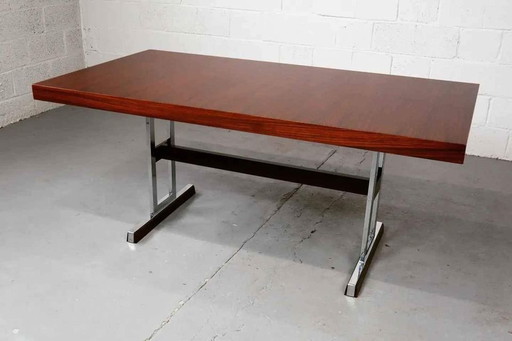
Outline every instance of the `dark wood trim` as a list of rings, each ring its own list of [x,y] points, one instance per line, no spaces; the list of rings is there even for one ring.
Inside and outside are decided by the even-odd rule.
[[[286,181],[353,193],[367,195],[369,182],[368,178],[352,175],[347,175],[295,166],[230,155],[216,152],[205,151],[192,148],[174,146],[169,148],[167,143],[163,143],[156,147],[155,154],[157,160],[164,159],[229,171]]]

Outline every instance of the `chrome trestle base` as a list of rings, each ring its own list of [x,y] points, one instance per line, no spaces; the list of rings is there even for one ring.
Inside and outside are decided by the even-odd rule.
[[[352,274],[348,283],[345,290],[345,295],[352,297],[357,297],[365,275],[367,271],[378,244],[383,234],[384,228],[383,224],[381,222],[377,222],[375,236],[370,244],[368,252],[364,255],[363,259],[359,259]]]
[[[370,265],[371,260],[384,231],[383,223],[377,221],[377,214],[380,196],[380,192],[383,169],[385,154],[378,152],[374,152],[369,180],[367,199],[360,255],[353,272],[345,289],[345,296],[357,297],[366,273]]]
[[[148,163],[150,188],[149,189],[150,219],[134,231],[128,232],[127,239],[128,243],[137,243],[149,233],[161,222],[196,193],[194,186],[189,184],[179,192],[176,191],[176,161],[230,171],[260,176],[360,194],[367,195],[362,241],[359,258],[345,290],[345,295],[352,297],[357,297],[374,253],[383,234],[383,224],[377,221],[377,215],[385,154],[378,152],[373,152],[372,165],[369,178],[315,170],[236,156],[175,146],[174,122],[169,123],[169,138],[157,146],[155,142],[155,123],[153,118],[146,118],[148,148],[150,150]],[[158,201],[156,163],[161,160],[169,160],[169,193],[162,199]]]
[[[132,243],[137,243],[142,239],[167,217],[191,197],[195,194],[195,187],[190,184],[184,187],[180,192],[176,193],[176,170],[175,161],[169,161],[169,192],[162,200],[158,201],[157,186],[157,179],[156,164],[159,160],[156,154],[155,131],[155,123],[153,118],[146,118],[146,126],[148,146],[150,151],[148,159],[150,188],[149,189],[150,219],[138,228],[127,233],[127,242]],[[167,141],[167,146],[173,147],[175,143],[174,121],[169,122],[169,137]]]
[[[152,215],[150,219],[138,228],[134,230],[127,233],[127,242],[132,243],[137,243],[141,240],[155,228],[161,222],[178,208],[191,197],[195,194],[195,188],[192,184],[188,184],[171,200],[165,203],[165,204],[159,211]]]

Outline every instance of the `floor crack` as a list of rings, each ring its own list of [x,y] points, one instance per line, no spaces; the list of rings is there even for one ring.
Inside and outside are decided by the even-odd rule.
[[[316,167],[317,170],[319,170],[332,156],[336,153],[337,149],[333,149],[331,150],[330,150],[326,158],[321,162],[319,166]]]
[[[150,336],[143,341],[151,341],[156,334],[171,321],[171,320],[183,307],[187,303],[205,287],[208,283],[211,280],[241,251],[248,242],[254,238],[257,234],[279,211],[297,192],[303,185],[299,184],[290,191],[284,194],[276,207],[273,211],[257,229],[246,239],[242,243],[238,249],[222,264],[214,271],[212,275],[205,280],[192,294],[185,299],[179,302],[178,306],[172,311],[170,315],[165,318],[156,329],[152,332]],[[334,149],[329,152],[327,156],[316,168],[318,170],[336,153],[336,149]],[[218,336],[217,334],[214,339]]]
[[[320,217],[313,225],[313,229],[305,236],[300,239],[294,247],[293,254],[293,258],[295,261],[299,261],[299,263],[303,263],[302,259],[298,256],[298,249],[306,240],[310,239],[315,232],[317,232],[316,226],[322,223],[325,216],[328,211],[340,200],[344,197],[344,193],[342,193],[339,195],[321,212]]]
[[[322,223],[324,218],[326,214],[337,202],[343,198],[344,198],[345,194],[344,192],[341,192],[326,208],[322,211],[320,215],[320,219],[315,222],[314,225],[315,226],[316,226]],[[316,232],[316,229],[313,230]]]
[[[364,152],[361,159],[358,163],[360,165],[365,161],[367,156],[369,152],[368,151],[364,151]]]

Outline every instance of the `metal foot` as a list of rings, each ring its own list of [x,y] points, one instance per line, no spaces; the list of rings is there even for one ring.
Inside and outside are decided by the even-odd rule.
[[[127,242],[132,243],[137,243],[142,239],[150,232],[161,222],[186,201],[195,194],[195,190],[194,186],[190,184],[184,187],[180,192],[176,193],[176,166],[174,160],[170,160],[168,165],[169,175],[169,192],[163,199],[159,200],[157,190],[157,176],[156,165],[159,160],[156,154],[156,145],[155,122],[153,118],[146,118],[147,141],[149,150],[148,157],[149,197],[150,219],[136,230],[128,232],[127,237]],[[174,146],[175,140],[175,132],[174,121],[169,122],[169,136],[166,141],[169,148]]]
[[[380,240],[383,234],[384,228],[383,224],[381,222],[377,222],[375,232],[375,236],[370,244],[369,249],[364,258],[358,261],[347,285],[345,292],[345,296],[357,297],[361,286],[363,282],[366,273],[369,267],[373,256]]]
[[[127,242],[132,243],[137,243],[141,240],[150,232],[160,223],[167,217],[177,209],[191,197],[195,194],[195,189],[194,185],[189,184],[183,188],[180,192],[178,192],[175,198],[169,198],[170,200],[156,213],[145,223],[137,229],[133,231],[127,232]]]
[[[379,241],[383,233],[383,224],[377,221],[377,213],[379,204],[381,184],[385,154],[376,151],[373,156],[372,165],[369,178],[368,193],[366,207],[360,255],[357,263],[345,291],[345,295],[352,297],[357,297],[358,293],[370,264],[372,258]]]

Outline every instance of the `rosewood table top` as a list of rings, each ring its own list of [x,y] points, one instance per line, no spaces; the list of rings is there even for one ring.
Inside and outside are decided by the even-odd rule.
[[[35,84],[32,90],[36,99],[150,117],[329,144],[457,163],[463,163],[467,140],[479,86],[473,84],[284,64],[149,50]]]

